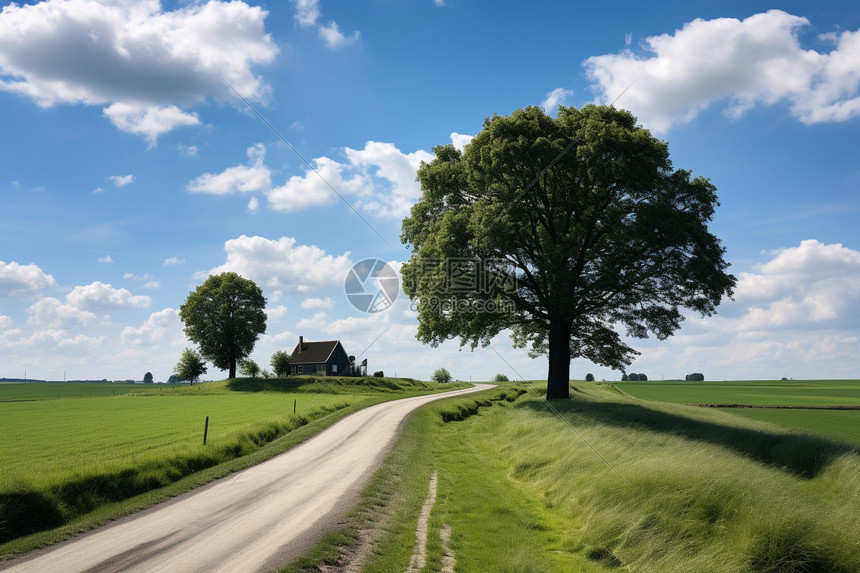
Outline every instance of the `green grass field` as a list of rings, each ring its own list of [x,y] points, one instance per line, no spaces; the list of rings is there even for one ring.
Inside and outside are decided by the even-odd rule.
[[[390,379],[338,379],[290,378],[283,380],[242,379],[189,386],[121,385],[130,392],[113,396],[111,384],[63,385],[65,393],[82,399],[57,399],[40,384],[32,384],[35,388],[14,389],[23,396],[30,392],[30,401],[0,401],[0,435],[4,435],[4,446],[0,450],[0,543],[67,523],[100,507],[171,484],[197,472],[251,454],[314,420],[337,415],[388,399],[454,388],[458,385],[443,385]],[[202,446],[205,418],[209,417],[207,445]],[[89,397],[93,386],[104,392],[101,397]]]
[[[641,382],[615,382],[615,386],[640,399],[679,403],[709,403],[765,405],[860,405],[860,381],[852,380],[825,380],[823,381],[764,381],[760,382],[748,381],[734,382],[668,382],[655,381]]]
[[[0,402],[27,400],[44,400],[74,398],[85,398],[123,395],[151,387],[136,384],[120,383],[0,383]],[[169,391],[177,387],[182,387],[188,385],[160,384],[151,386],[154,389]]]
[[[563,572],[572,571],[751,572],[860,571],[860,456],[854,446],[812,434],[793,433],[772,424],[743,418],[722,410],[638,400],[616,392],[607,384],[576,383],[572,401],[554,401],[551,408],[531,391],[513,402],[498,400],[479,408],[481,396],[442,401],[424,408],[408,422],[394,452],[367,491],[350,529],[339,540],[361,538],[356,532],[376,522],[377,536],[365,572],[401,571],[407,569],[415,538],[415,528],[431,472],[438,471],[438,497],[430,519],[427,571],[442,568],[441,527],[450,525],[457,572]],[[338,551],[318,549],[318,561],[334,562]],[[287,571],[312,571],[308,563],[299,563]]]
[[[860,405],[860,380],[823,380],[819,381],[713,382],[662,382],[658,381],[614,383],[617,388],[639,399],[675,403],[744,404],[755,405],[810,406]],[[725,408],[726,412],[746,418],[768,422],[793,431],[814,433],[860,446],[860,410],[829,410],[731,409]]]

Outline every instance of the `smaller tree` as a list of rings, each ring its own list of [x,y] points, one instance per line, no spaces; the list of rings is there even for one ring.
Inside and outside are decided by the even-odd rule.
[[[497,382],[509,382],[509,378],[505,375],[501,373],[497,373],[492,381]]]
[[[290,372],[291,356],[286,351],[280,350],[273,353],[271,357],[270,364],[276,377],[287,377]]]
[[[384,372],[382,371],[375,371],[373,374],[374,377],[383,378],[384,376]]]
[[[243,374],[252,378],[256,378],[260,372],[260,368],[258,364],[253,360],[249,359],[245,359],[240,362],[240,370]]]
[[[443,368],[439,368],[432,373],[431,380],[438,383],[449,383],[452,381],[452,377],[450,373],[447,369]]]
[[[589,382],[593,382],[594,380],[594,375],[590,373],[588,373],[585,378],[585,380]]]
[[[686,375],[685,380],[688,381],[704,381],[704,375],[701,373],[694,373]]]
[[[143,383],[146,384],[150,384],[154,383],[153,376],[151,372],[146,372],[143,379]]]
[[[194,350],[186,348],[183,352],[174,370],[179,380],[189,380],[191,384],[203,374],[207,372],[207,368],[204,360],[200,354]]]
[[[629,378],[627,374],[625,372],[622,376],[621,380],[622,382],[627,381],[629,381]]]

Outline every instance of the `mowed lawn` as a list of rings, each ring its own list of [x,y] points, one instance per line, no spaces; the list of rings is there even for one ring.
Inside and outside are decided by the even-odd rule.
[[[798,406],[860,406],[860,380],[824,380],[819,381],[668,382],[635,382],[613,383],[619,389],[639,399],[675,403],[690,403]],[[818,410],[784,409],[724,408],[721,410],[744,418],[768,422],[789,430],[817,434],[860,446],[860,410]]]
[[[0,450],[0,491],[23,485],[40,489],[74,473],[89,474],[138,465],[142,462],[194,452],[202,448],[205,419],[209,415],[207,448],[216,448],[239,441],[239,433],[272,423],[287,425],[293,414],[294,402],[298,414],[309,414],[322,408],[344,407],[355,400],[348,396],[299,393],[208,393],[204,385],[196,396],[192,387],[165,391],[165,395],[132,395],[83,399],[0,403],[0,432],[4,437],[4,446]]]

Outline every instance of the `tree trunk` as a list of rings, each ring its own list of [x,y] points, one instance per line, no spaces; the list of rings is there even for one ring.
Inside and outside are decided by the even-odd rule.
[[[551,314],[549,333],[549,361],[547,399],[569,399],[570,347],[570,335],[572,320]]]
[[[230,362],[228,378],[233,379],[237,378],[236,377],[236,366],[237,362],[235,358],[231,358]]]

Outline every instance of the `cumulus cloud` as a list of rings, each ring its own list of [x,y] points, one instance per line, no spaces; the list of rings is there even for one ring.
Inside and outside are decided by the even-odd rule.
[[[76,305],[63,302],[53,297],[47,297],[41,299],[27,308],[26,312],[31,315],[28,319],[28,324],[42,328],[55,329],[63,328],[73,324],[85,325],[95,321],[96,315],[92,312],[80,309]]]
[[[134,178],[134,174],[130,174],[126,175],[116,175],[108,177],[108,178],[115,186],[119,187],[123,187],[133,182]]]
[[[22,265],[14,261],[7,263],[0,261],[0,297],[10,297],[31,294],[44,288],[56,286],[56,280],[50,275],[45,273],[35,264]]]
[[[260,191],[267,191],[271,189],[271,174],[269,168],[264,164],[266,152],[265,144],[258,143],[245,150],[250,164],[231,167],[220,173],[206,173],[196,178],[188,184],[189,191],[199,193],[224,194]]]
[[[798,38],[799,30],[810,25],[808,19],[777,10],[771,10],[744,19],[722,18],[711,20],[695,19],[673,33],[649,37],[643,42],[641,55],[625,48],[621,53],[589,57],[584,63],[588,76],[604,102],[613,100],[623,93],[618,105],[632,110],[644,125],[658,132],[664,132],[673,126],[690,121],[701,111],[721,101],[727,102],[726,114],[736,119],[755,106],[787,103],[795,117],[807,124],[830,121],[843,121],[860,114],[860,30],[830,35],[836,47],[828,53],[803,49]]]
[[[280,319],[286,314],[288,310],[286,306],[282,305],[271,307],[267,307],[265,311],[269,320],[275,321]]]
[[[319,5],[319,0],[292,0],[295,7],[295,18],[298,24],[303,28],[315,28],[328,48],[337,48],[350,43],[356,42],[360,37],[360,32],[356,31],[348,36],[344,35],[335,21],[331,20],[325,25],[318,24],[318,21],[321,16],[321,11]]]
[[[182,325],[176,310],[172,308],[166,308],[160,311],[153,312],[147,320],[139,327],[127,326],[121,331],[120,338],[123,344],[138,345],[147,345],[158,344],[166,340],[181,338]]]
[[[455,148],[456,148],[462,152],[467,144],[471,142],[474,137],[473,135],[469,135],[461,134],[453,131],[450,135],[451,140]]]
[[[232,271],[252,280],[262,287],[274,291],[288,291],[309,292],[331,285],[342,284],[352,264],[349,258],[349,252],[336,256],[326,254],[324,250],[312,245],[298,245],[295,238],[285,237],[275,240],[257,236],[250,237],[243,235],[225,242],[225,249],[228,258],[224,264],[204,273],[197,273],[196,278],[204,278],[209,275]]]
[[[292,176],[283,185],[270,189],[266,194],[270,209],[282,212],[290,212],[330,204],[337,200],[337,196],[332,188],[336,189],[340,194],[346,193],[353,194],[361,191],[366,183],[358,176],[351,177],[344,177],[345,165],[327,157],[321,157],[313,160],[315,168],[306,170],[303,176]]]
[[[113,259],[110,255],[106,255],[106,256],[98,258],[97,261],[101,263],[105,263],[108,264],[113,263]]]
[[[816,240],[804,240],[799,246],[776,251],[771,260],[756,267],[754,272],[740,273],[735,297],[739,304],[748,305],[740,323],[740,330],[746,333],[787,328],[811,330],[830,328],[853,328],[853,317],[860,316],[860,251],[849,249],[840,244],[824,244]]]
[[[345,36],[340,30],[338,24],[334,21],[330,21],[327,25],[319,27],[319,33],[327,47],[334,49],[345,45],[353,43],[358,41],[360,37],[360,31],[355,31],[349,36]]]
[[[166,258],[163,264],[166,266],[180,265],[185,264],[185,260],[186,259],[177,257],[172,257]]]
[[[431,161],[434,155],[422,150],[406,154],[391,143],[367,141],[363,149],[344,148],[345,161],[340,161],[324,156],[313,159],[314,168],[306,168],[303,174],[290,176],[281,186],[273,184],[271,171],[265,162],[266,148],[261,142],[247,149],[248,163],[228,168],[219,173],[206,173],[192,180],[187,187],[191,192],[216,194],[249,193],[258,192],[265,195],[269,209],[281,212],[292,212],[333,203],[338,200],[338,195],[356,197],[355,206],[379,217],[401,218],[408,214],[411,206],[420,197],[420,187],[416,180],[416,173],[421,163]],[[473,136],[451,133],[451,140],[460,148],[470,141]],[[252,200],[248,208],[260,206]]]
[[[422,150],[406,154],[390,143],[368,141],[362,150],[345,149],[346,153],[351,165],[373,176],[375,184],[364,193],[369,196],[361,199],[359,205],[374,214],[382,216],[401,218],[407,215],[411,207],[421,195],[420,187],[416,179],[416,173],[422,161],[431,162],[434,156]]]
[[[546,99],[540,104],[546,114],[553,114],[557,112],[559,105],[565,105],[568,98],[574,94],[575,91],[559,87],[554,89],[548,93]]]
[[[312,309],[323,308],[330,309],[334,307],[335,303],[329,296],[324,299],[320,298],[306,298],[301,304],[301,308],[308,309]]]
[[[9,317],[4,315],[0,315],[0,330],[5,330],[9,329],[12,325],[13,324],[13,320]]]
[[[106,115],[119,129],[145,137],[152,145],[163,134],[180,126],[198,124],[200,119],[186,108],[212,97],[224,101],[234,97],[226,81],[247,98],[261,100],[267,97],[269,89],[261,77],[252,70],[253,66],[271,62],[279,51],[263,26],[267,11],[240,1],[194,3],[173,11],[164,11],[158,0],[145,0],[137,2],[102,2],[95,0],[47,0],[33,5],[6,5],[0,13],[0,89],[23,95],[46,107],[61,104],[101,105]]]
[[[111,285],[97,281],[88,285],[76,286],[66,297],[67,302],[76,308],[87,311],[98,311],[128,308],[145,308],[151,305],[150,297],[142,295],[134,295],[125,288],[116,289]]]

